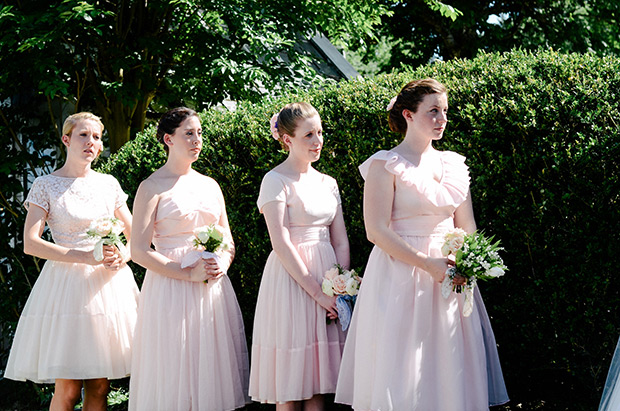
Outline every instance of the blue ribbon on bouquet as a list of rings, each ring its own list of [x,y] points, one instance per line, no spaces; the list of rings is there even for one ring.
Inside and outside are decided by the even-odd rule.
[[[356,296],[344,295],[338,295],[336,300],[336,304],[338,313],[338,319],[341,323],[342,331],[346,331],[349,326],[351,320],[353,308],[356,300]]]

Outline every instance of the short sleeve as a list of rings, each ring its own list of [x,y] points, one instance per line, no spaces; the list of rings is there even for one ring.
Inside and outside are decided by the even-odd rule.
[[[50,207],[50,201],[49,194],[43,179],[39,177],[35,179],[31,188],[24,203],[24,207],[29,210],[30,203],[40,207],[49,213]]]
[[[257,205],[261,214],[263,211],[264,204],[275,201],[280,202],[286,202],[287,190],[285,185],[281,178],[279,178],[277,174],[273,172],[268,172],[264,177],[261,184]]]
[[[117,179],[110,175],[109,175],[111,187],[111,190],[114,196],[115,200],[114,208],[115,210],[125,205],[128,198],[128,195],[124,192]]]

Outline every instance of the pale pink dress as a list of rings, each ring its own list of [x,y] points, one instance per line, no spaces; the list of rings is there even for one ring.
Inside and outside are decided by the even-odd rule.
[[[243,407],[249,400],[247,395],[249,363],[242,316],[230,279],[227,275],[207,283],[178,280],[147,270],[141,293],[133,356],[129,409],[143,411],[205,411],[228,410]],[[161,197],[156,212],[153,243],[158,252],[178,262],[193,248],[194,228],[218,222],[222,211],[216,195],[220,189],[212,179],[206,185],[203,180],[181,179],[175,186]]]
[[[369,258],[355,308],[342,360],[335,401],[352,405],[355,410],[408,411],[486,411],[490,405],[508,402],[493,335],[480,294],[476,293],[474,309],[470,317],[463,317],[463,295],[453,293],[447,300],[442,297],[440,284],[427,273],[392,257],[375,245]],[[379,151],[359,167],[364,179],[373,161],[384,162],[386,170],[395,175],[395,190],[390,227],[416,249],[433,257],[440,257],[444,233],[454,227],[453,215],[455,210],[467,197],[469,185],[469,173],[463,157],[453,152],[440,152],[441,180],[437,181],[429,174],[423,173],[401,156],[391,151]]]
[[[29,380],[39,383],[52,383],[57,379],[123,378],[130,373],[132,341],[137,312],[138,289],[130,268],[126,266],[117,271],[107,270],[102,264],[92,265],[47,260],[36,281],[20,317],[4,376],[16,380]],[[92,250],[96,240],[85,235],[92,221],[104,217],[113,217],[116,209],[124,205],[127,197],[114,177],[92,171],[85,177],[71,178],[48,175],[36,178],[25,202],[26,207],[39,206],[47,212],[47,221],[54,243],[71,249]]]
[[[338,323],[327,324],[325,310],[310,297],[285,269],[276,253],[271,251],[265,266],[258,296],[253,332],[250,394],[253,400],[268,403],[278,403],[308,399],[315,395],[335,392],[338,372],[345,336]],[[317,173],[307,180],[300,182],[272,170],[264,176],[257,204],[261,212],[265,204],[276,201],[285,203],[288,216],[290,237],[301,258],[318,283],[322,282],[324,273],[336,264],[336,256],[330,240],[330,225],[334,219],[340,200],[336,180],[326,175]]]

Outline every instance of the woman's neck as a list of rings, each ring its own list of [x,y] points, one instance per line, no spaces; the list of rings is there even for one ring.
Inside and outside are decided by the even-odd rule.
[[[52,174],[62,177],[78,178],[87,176],[91,171],[91,162],[81,163],[75,162],[68,159],[67,160],[64,165]]]
[[[413,132],[408,132],[402,142],[401,145],[413,154],[422,155],[429,152],[434,150],[432,143],[432,139],[425,137],[417,135]]]
[[[183,161],[169,156],[168,159],[162,168],[168,172],[168,173],[181,176],[182,175],[187,175],[193,171],[192,166],[193,162],[189,161]]]
[[[311,163],[307,161],[303,161],[289,155],[286,160],[282,163],[282,167],[289,172],[293,174],[307,174],[311,169],[312,171]]]

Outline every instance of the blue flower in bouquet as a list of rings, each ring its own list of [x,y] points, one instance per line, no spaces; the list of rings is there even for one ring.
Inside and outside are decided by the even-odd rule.
[[[356,298],[361,283],[361,279],[354,270],[347,270],[337,264],[327,271],[322,282],[322,292],[329,296],[337,296],[336,302],[338,313],[338,318],[341,323],[342,330],[345,332],[349,325]]]

